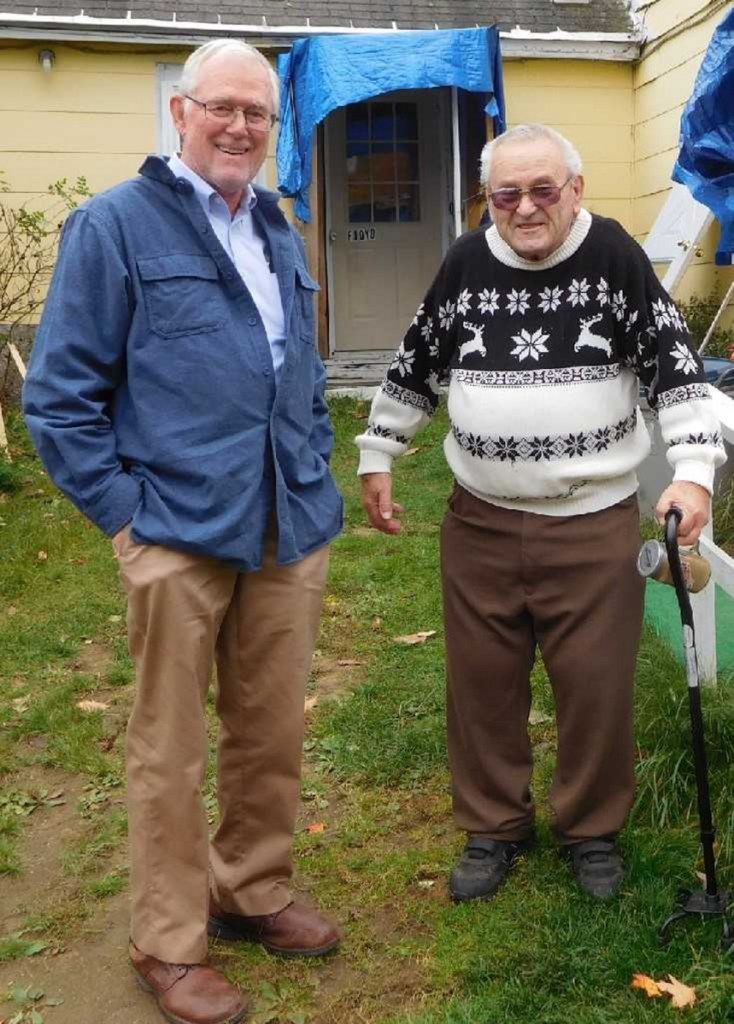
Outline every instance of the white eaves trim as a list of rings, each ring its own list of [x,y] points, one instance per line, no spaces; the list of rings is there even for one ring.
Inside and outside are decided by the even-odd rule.
[[[204,23],[175,20],[101,18],[86,16],[83,11],[73,16],[27,15],[0,13],[0,33],[7,38],[35,39],[52,41],[119,40],[122,35],[130,43],[159,45],[163,42],[197,45],[215,36],[234,34],[265,45],[287,45],[292,39],[320,35],[361,35],[407,31],[395,27],[389,29],[302,25],[272,27],[265,24]],[[632,61],[638,58],[642,39],[637,33],[571,33],[558,30],[552,33],[534,33],[517,27],[511,31],[500,33],[503,57],[586,59]]]

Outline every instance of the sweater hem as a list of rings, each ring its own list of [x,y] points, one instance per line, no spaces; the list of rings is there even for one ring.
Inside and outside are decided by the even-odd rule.
[[[566,498],[544,497],[529,499],[506,499],[480,492],[458,477],[456,478],[459,485],[478,499],[505,509],[557,517],[588,514],[601,511],[614,505],[634,494],[638,488],[637,473],[631,472],[611,480],[607,480],[595,487],[585,488],[578,493]]]

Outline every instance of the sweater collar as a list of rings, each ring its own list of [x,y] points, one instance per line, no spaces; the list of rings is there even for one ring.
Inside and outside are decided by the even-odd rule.
[[[491,253],[502,263],[512,268],[530,271],[540,271],[547,270],[560,264],[576,252],[588,234],[592,221],[592,216],[587,210],[582,208],[579,212],[565,241],[545,259],[536,261],[526,259],[518,255],[499,235],[496,226],[492,225],[485,233],[486,240]]]

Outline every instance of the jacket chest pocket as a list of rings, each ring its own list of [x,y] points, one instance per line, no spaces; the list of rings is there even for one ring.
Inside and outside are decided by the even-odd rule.
[[[151,329],[157,334],[169,338],[216,331],[224,325],[226,313],[216,265],[210,257],[198,255],[173,254],[162,256],[137,259],[138,272],[141,280],[147,317]]]
[[[315,344],[315,298],[321,287],[308,273],[305,268],[297,264],[295,268],[296,274],[296,301],[300,318],[300,337],[303,342],[310,344]]]

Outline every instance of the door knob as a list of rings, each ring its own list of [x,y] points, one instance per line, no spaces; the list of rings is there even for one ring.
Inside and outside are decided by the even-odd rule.
[[[336,231],[332,229],[332,230],[329,231],[329,240],[330,242],[334,242],[336,241],[338,236]]]

